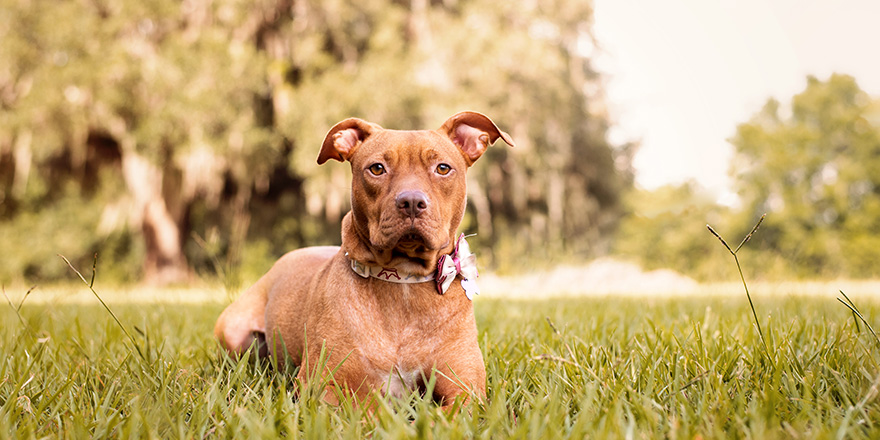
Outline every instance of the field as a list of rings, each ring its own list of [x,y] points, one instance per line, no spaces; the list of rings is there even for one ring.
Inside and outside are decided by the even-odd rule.
[[[863,322],[835,299],[835,289],[824,295],[798,295],[790,284],[782,291],[768,292],[772,287],[751,288],[767,347],[765,351],[744,293],[715,293],[710,285],[684,296],[603,296],[514,300],[491,294],[478,298],[475,307],[488,373],[488,400],[467,406],[452,419],[441,413],[433,403],[420,397],[384,402],[371,414],[346,403],[336,408],[316,401],[314,387],[298,391],[289,371],[278,370],[264,362],[233,361],[222,355],[210,334],[214,320],[229,298],[220,290],[150,292],[96,289],[119,320],[119,324],[87,289],[37,289],[24,299],[24,292],[5,291],[11,300],[0,309],[0,438],[150,438],[269,438],[415,438],[880,438],[880,343]],[[867,322],[876,325],[880,304],[872,294],[850,294]]]

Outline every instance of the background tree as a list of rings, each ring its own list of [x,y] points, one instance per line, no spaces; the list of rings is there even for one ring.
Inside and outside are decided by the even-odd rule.
[[[720,231],[726,231],[730,226],[731,209],[717,205],[709,194],[705,193],[697,183],[692,181],[677,185],[667,185],[651,191],[639,189],[631,191],[625,198],[626,216],[621,222],[613,249],[615,254],[638,262],[644,269],[649,270],[668,268],[704,281],[716,281],[727,276],[730,262],[723,254],[716,252],[718,243],[706,231],[707,222]]]
[[[345,117],[357,116],[397,129],[435,127],[457,110],[472,109],[486,112],[515,137],[517,149],[494,149],[470,174],[471,215],[464,226],[493,251],[481,261],[501,266],[526,254],[589,256],[604,250],[620,212],[619,195],[631,183],[630,149],[612,147],[606,140],[607,123],[598,75],[589,67],[591,12],[589,3],[574,1],[496,3],[488,1],[323,1],[313,0],[108,2],[76,0],[59,5],[15,0],[0,0],[0,238],[14,249],[0,257],[0,278],[52,278],[60,275],[46,263],[56,252],[89,260],[94,251],[111,256],[122,277],[169,283],[185,279],[193,272],[222,271],[231,279],[244,259],[259,267],[289,249],[308,244],[338,242],[339,222],[348,205],[348,167],[337,164],[317,168],[314,158],[326,129]]]
[[[771,99],[751,120],[738,126],[735,136],[730,140],[736,150],[731,170],[740,199],[739,205],[730,209],[716,204],[694,184],[664,187],[653,191],[635,190],[626,197],[627,215],[621,224],[614,250],[617,254],[637,260],[646,268],[669,267],[702,280],[726,279],[737,274],[730,272],[726,252],[718,252],[717,243],[704,229],[707,222],[726,236],[745,236],[764,212],[769,214],[748,248],[749,256],[742,261],[745,270],[752,276],[771,278],[877,277],[880,273],[880,239],[876,233],[880,223],[880,102],[867,95],[850,76],[836,74],[824,81],[808,76],[805,90],[792,98],[790,106]]]
[[[7,2],[3,9],[8,29],[2,39],[9,67],[1,82],[6,90],[4,131],[12,135],[4,141],[9,172],[13,179],[3,205],[6,218],[15,219],[29,211],[42,218],[58,216],[56,201],[70,197],[93,200],[96,192],[108,193],[88,209],[100,212],[99,219],[78,212],[70,217],[93,226],[79,229],[77,236],[89,251],[100,249],[104,236],[121,229],[142,239],[143,274],[148,280],[163,283],[183,280],[190,274],[184,244],[191,239],[191,212],[197,199],[210,210],[231,212],[223,220],[231,248],[243,240],[248,221],[248,201],[253,183],[268,179],[283,144],[260,110],[266,87],[265,70],[267,62],[254,43],[254,35],[260,28],[264,10],[231,3],[212,8],[207,2],[120,2],[116,3],[68,2],[62,7],[41,7],[30,2]],[[40,261],[24,261],[25,266],[42,267],[48,254]],[[122,255],[138,250],[122,248]],[[50,238],[60,234],[47,231]]]
[[[825,82],[809,76],[806,89],[793,98],[789,109],[772,100],[749,122],[739,126],[732,142],[737,151],[733,169],[738,189],[743,199],[745,214],[753,217],[765,211],[770,213],[762,228],[763,248],[788,260],[795,273],[805,276],[834,275],[869,277],[880,275],[880,236],[876,235],[880,222],[880,105],[860,89],[852,77],[835,73]]]

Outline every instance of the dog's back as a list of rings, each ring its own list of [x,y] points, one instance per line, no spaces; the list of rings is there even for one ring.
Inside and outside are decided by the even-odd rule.
[[[241,295],[238,299],[225,309],[217,321],[214,331],[215,336],[229,352],[241,356],[257,341],[255,348],[262,357],[268,354],[264,343],[266,339],[266,317],[270,312],[283,310],[288,320],[304,319],[304,313],[295,313],[304,309],[299,305],[307,301],[309,285],[314,277],[330,260],[339,251],[339,247],[331,246],[323,246],[298,249],[287,253],[279,259],[267,273]],[[275,298],[276,303],[269,304],[269,297]],[[292,307],[280,310],[279,307]],[[292,345],[298,341],[289,341]]]

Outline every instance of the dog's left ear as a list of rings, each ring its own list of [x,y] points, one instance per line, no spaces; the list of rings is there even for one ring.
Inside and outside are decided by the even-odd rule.
[[[318,164],[322,164],[328,160],[333,159],[342,162],[350,159],[359,145],[376,130],[383,128],[378,125],[356,118],[349,118],[338,123],[327,133],[323,142],[322,147],[317,160]]]
[[[457,114],[448,119],[441,127],[439,131],[446,134],[463,152],[470,166],[483,155],[487,148],[499,138],[512,147],[516,145],[508,134],[502,131],[486,116],[477,112],[465,111]]]

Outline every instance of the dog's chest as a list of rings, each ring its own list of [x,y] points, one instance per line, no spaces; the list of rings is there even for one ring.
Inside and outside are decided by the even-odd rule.
[[[437,299],[429,296],[426,303],[424,295],[438,295],[434,292],[424,291],[409,285],[401,285],[399,289],[383,292],[387,297],[379,299],[370,310],[370,315],[364,319],[378,325],[365,328],[366,332],[360,333],[360,353],[373,368],[375,373],[382,382],[384,392],[396,395],[417,385],[422,378],[436,364],[443,361],[436,358],[444,343],[450,338],[448,321],[443,319],[443,313],[429,302]]]
[[[394,347],[398,353],[414,354],[424,352],[431,352],[442,342],[448,329],[447,325],[445,305],[438,293],[420,286],[416,287],[405,284],[401,284],[384,298],[380,300],[375,311],[379,315],[376,320],[382,323],[382,335],[388,345]]]
[[[384,394],[397,397],[401,397],[413,390],[417,389],[422,378],[423,374],[422,370],[408,370],[395,367],[389,374],[385,375],[382,381],[383,385],[382,390]]]

